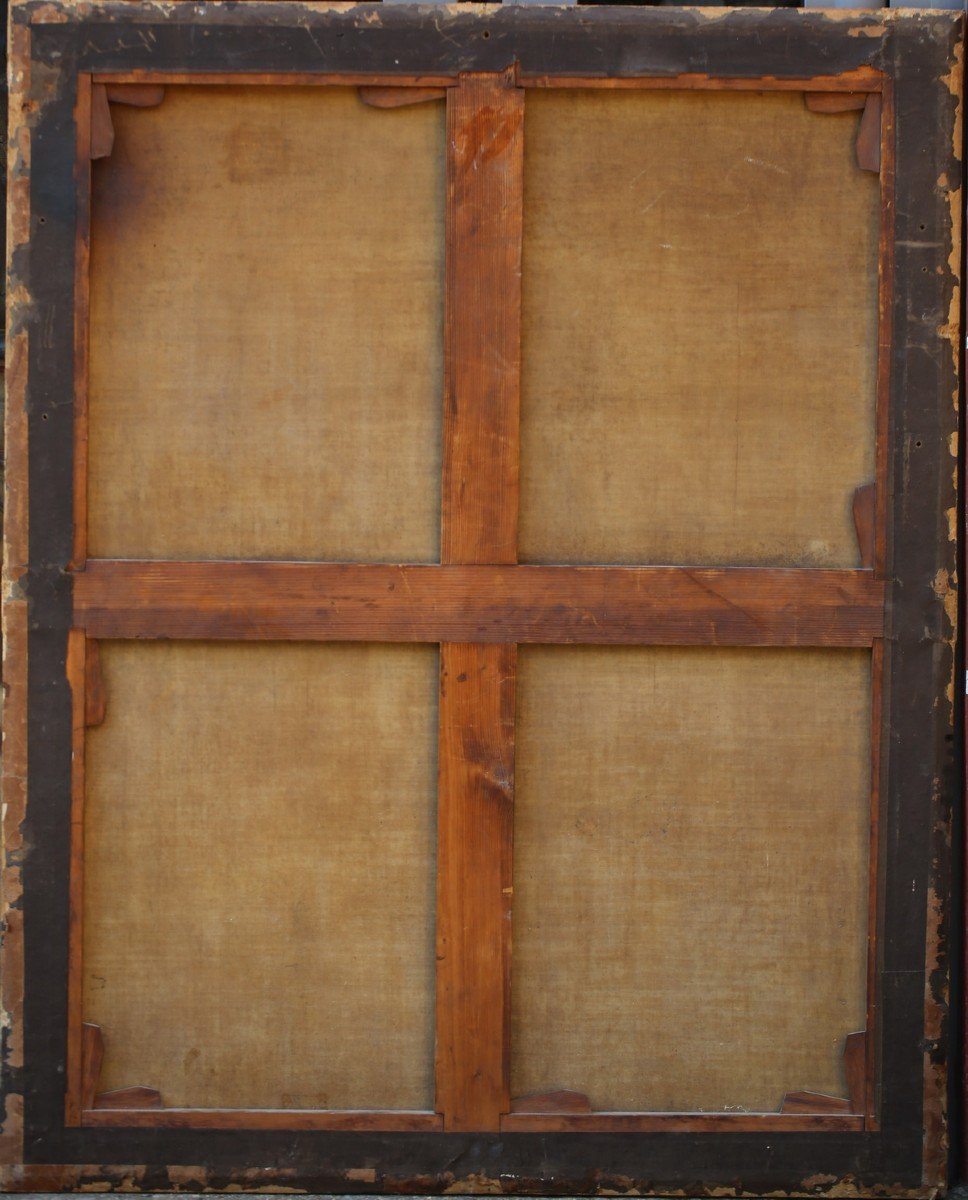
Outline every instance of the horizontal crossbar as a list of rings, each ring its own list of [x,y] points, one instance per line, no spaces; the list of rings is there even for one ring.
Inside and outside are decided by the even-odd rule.
[[[657,567],[479,566],[284,563],[231,561],[185,562],[94,559],[74,575],[74,624],[93,638],[184,638],[188,639],[799,646],[868,646],[883,633],[884,584],[867,570]]]

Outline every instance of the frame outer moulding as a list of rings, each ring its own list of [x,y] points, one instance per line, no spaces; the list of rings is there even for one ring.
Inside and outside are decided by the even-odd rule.
[[[790,1194],[935,1193],[945,1179],[948,911],[951,806],[958,782],[953,738],[955,599],[955,481],[959,357],[961,16],[937,12],[822,13],[741,9],[714,15],[693,10],[476,8],[438,10],[276,3],[196,6],[25,0],[12,8],[6,533],[3,587],[5,722],[4,739],[3,1118],[0,1142],[7,1190],[258,1189],[266,1184],[311,1191],[709,1194],[723,1188]],[[397,78],[434,88],[511,71],[522,86],[657,86],[882,92],[885,102],[882,212],[895,234],[882,260],[881,391],[891,397],[877,439],[887,482],[879,495],[877,585],[887,587],[884,625],[872,619],[845,644],[877,644],[884,679],[879,771],[883,786],[878,845],[880,938],[872,968],[880,1001],[874,1047],[881,1127],[767,1125],[746,1118],[728,1132],[700,1131],[703,1122],[638,1124],[639,1132],[476,1132],[458,1120],[452,1132],[255,1128],[77,1128],[64,1123],[63,1095],[67,1021],[72,708],[66,656],[75,616],[72,569],[84,564],[83,539],[75,544],[75,403],[84,404],[75,322],[82,319],[84,259],[74,236],[83,222],[75,117],[81,79],[156,83],[244,76],[254,83],[324,77],[388,87]],[[511,544],[485,551],[445,531],[445,564],[514,563]],[[924,129],[941,131],[926,146]]]

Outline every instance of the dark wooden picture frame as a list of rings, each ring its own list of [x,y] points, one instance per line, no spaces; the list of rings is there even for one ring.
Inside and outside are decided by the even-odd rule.
[[[13,8],[8,486],[5,592],[5,758],[7,1106],[8,1187],[35,1190],[136,1177],[141,1188],[271,1182],[318,1190],[660,1191],[735,1186],[746,1190],[931,1189],[944,1177],[947,911],[950,812],[956,781],[953,733],[955,458],[958,392],[959,150],[959,16],[736,11],[718,19],[686,10],[577,9],[438,12],[408,8],[312,8],[290,3],[210,6],[202,13],[112,2],[82,7],[30,0]],[[165,87],[187,83],[358,85],[378,104],[446,94],[448,138],[444,444],[441,565],[131,561],[88,558],[85,544],[87,296],[90,160],[111,151],[111,104],[157,104]],[[528,87],[712,89],[803,92],[816,112],[863,109],[857,161],[881,176],[876,481],[855,496],[860,569],[533,566],[516,564],[523,115]],[[866,647],[872,651],[871,868],[866,1029],[845,1046],[849,1098],[790,1093],[780,1113],[589,1113],[563,1097],[512,1098],[509,1088],[511,814],[516,644]],[[439,642],[441,648],[436,1107],[421,1113],[168,1109],[147,1086],[99,1093],[100,1031],[84,1024],[80,1001],[85,730],[103,715],[97,640],[110,638]],[[338,593],[341,605],[321,610],[318,596]]]

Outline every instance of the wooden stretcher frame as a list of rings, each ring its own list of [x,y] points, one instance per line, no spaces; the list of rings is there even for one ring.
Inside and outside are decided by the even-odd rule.
[[[371,87],[444,91],[448,126],[446,337],[447,343],[441,566],[404,567],[358,564],[172,562],[88,559],[86,548],[87,464],[86,388],[82,370],[75,381],[74,534],[74,624],[68,650],[74,721],[67,1121],[80,1125],[513,1131],[677,1128],[876,1129],[874,1057],[862,1048],[875,1029],[876,897],[879,737],[872,738],[871,869],[866,1037],[852,1042],[853,1095],[847,1099],[803,1096],[776,1114],[581,1113],[523,1108],[510,1094],[510,948],[515,646],[518,642],[874,646],[872,708],[880,703],[883,613],[884,506],[886,465],[885,388],[877,408],[877,483],[862,496],[866,568],[836,571],[753,569],[534,567],[517,565],[519,355],[525,78],[509,72],[371,79]],[[91,722],[91,691],[99,688],[95,639],[119,637],[432,641],[441,645],[436,1112],[256,1111],[148,1107],[139,1092],[96,1096],[98,1050],[82,1012],[85,730]],[[881,163],[880,303],[888,303],[893,144],[890,89],[879,72],[855,71],[810,81],[810,96],[874,102]],[[187,75],[120,73],[79,74],[75,121],[90,139],[78,138],[79,210],[89,211],[92,147],[110,128],[110,103],[126,101],[125,89],[178,86]],[[75,362],[85,362],[88,229],[78,223]],[[486,730],[487,745],[478,761],[467,760],[466,729]],[[620,81],[627,87],[667,86],[670,81],[646,77]],[[502,139],[504,150],[482,161],[477,146]],[[460,678],[484,680],[477,694],[461,696]],[[886,384],[890,342],[880,345],[880,373]],[[282,75],[265,74],[247,86],[285,84]],[[323,87],[347,82],[338,76],[306,77]],[[319,597],[340,597],[321,616]],[[614,86],[616,80],[584,80],[580,86]],[[516,628],[519,609],[528,612],[528,630]],[[253,605],[265,610],[265,621],[253,621]]]
[[[136,1174],[141,1187],[271,1181],[318,1190],[506,1190],[657,1190],[741,1183],[746,1190],[835,1190],[841,1181],[929,1190],[943,1177],[946,1036],[945,899],[954,762],[952,713],[959,246],[960,16],[610,9],[427,9],[281,3],[172,8],[146,3],[26,3],[13,7],[7,549],[4,591],[6,931],[4,946],[7,1106],[3,1129],[8,1186],[35,1190]],[[527,89],[558,86],[776,90],[869,97],[881,183],[876,489],[861,500],[862,569],[846,570],[661,567],[544,567],[516,565],[523,109]],[[449,143],[462,148],[448,160],[441,565],[114,562],[86,558],[86,313],[91,143],[104,135],[111,90],[192,82],[444,89]],[[529,641],[577,644],[856,646],[872,648],[872,826],[866,1042],[854,1059],[852,1097],[774,1114],[580,1113],[516,1110],[509,1092],[509,907],[515,644]],[[441,643],[441,679],[482,678],[478,688],[441,687],[437,937],[437,1098],[434,1112],[221,1111],[97,1105],[97,1041],[84,1028],[80,1002],[85,728],[98,711],[97,638],[432,641]],[[507,133],[502,150],[472,172],[485,107]],[[472,719],[481,733],[471,762],[459,734]],[[27,758],[31,730],[46,743]],[[319,595],[338,594],[342,601],[321,610]],[[925,153],[924,128],[940,130]]]

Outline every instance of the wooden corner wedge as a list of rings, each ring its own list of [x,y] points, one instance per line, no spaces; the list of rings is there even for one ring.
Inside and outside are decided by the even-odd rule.
[[[854,493],[852,503],[852,510],[862,567],[872,569],[875,563],[875,547],[876,485],[872,482],[859,486]]]
[[[109,157],[113,149],[115,135],[106,86],[102,84],[94,84],[91,89],[90,154],[91,160]]]
[[[849,1100],[811,1092],[795,1092],[786,1094],[780,1109],[781,1114],[833,1114],[838,1113],[849,1114],[853,1111]]]
[[[104,1054],[104,1038],[100,1025],[84,1022],[82,1026],[81,1045],[81,1057],[82,1061],[80,1107],[82,1115],[93,1110],[133,1110],[164,1108],[160,1092],[155,1089],[139,1085],[97,1093],[97,1086],[101,1073]]]
[[[385,109],[394,109],[444,99],[446,95],[446,89],[442,87],[417,87],[367,86],[363,85],[358,88],[360,99],[368,106]]]
[[[93,1108],[100,1110],[111,1109],[115,1110],[146,1109],[159,1109],[164,1107],[160,1092],[152,1088],[141,1086],[132,1086],[97,1094],[94,1098]]]
[[[558,1114],[568,1113],[589,1114],[593,1111],[588,1098],[585,1094],[572,1090],[564,1089],[550,1092],[530,1094],[512,1099],[511,1112],[535,1114],[541,1113]]]
[[[846,1036],[843,1056],[851,1111],[855,1113],[863,1113],[865,1109],[866,1081],[867,1036],[865,1031],[858,1031]]]
[[[163,102],[165,95],[165,87],[161,85],[126,83],[122,84],[105,84],[107,100],[112,103],[145,108],[158,106]]]
[[[85,664],[85,726],[94,727],[103,723],[106,715],[106,696],[100,662],[98,642],[89,638],[86,643]]]
[[[100,1026],[90,1023],[83,1023],[82,1031],[81,1058],[82,1062],[81,1077],[81,1109],[88,1109],[93,1106],[96,1089],[102,1066],[104,1043]]]
[[[863,1114],[866,1088],[866,1031],[860,1031],[846,1035],[843,1056],[849,1098],[847,1099],[807,1091],[787,1093],[783,1100],[780,1110],[781,1114],[812,1114],[834,1113]]]
[[[805,92],[804,97],[805,106],[808,110],[816,113],[835,114],[864,109],[869,93],[857,92]]]
[[[856,142],[856,157],[858,166],[879,175],[881,163],[881,125],[882,103],[881,94],[871,93],[867,97],[861,119]]]

